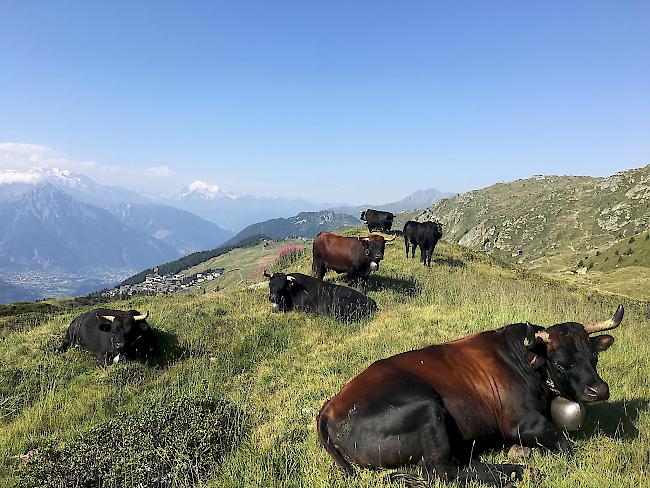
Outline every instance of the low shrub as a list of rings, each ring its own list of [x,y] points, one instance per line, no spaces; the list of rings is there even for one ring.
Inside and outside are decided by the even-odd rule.
[[[256,278],[260,278],[267,270],[271,273],[286,269],[289,266],[305,255],[306,251],[305,247],[296,245],[288,245],[279,250],[272,264],[262,264],[257,270],[255,274]]]
[[[38,446],[29,460],[21,466],[15,488],[40,487],[119,487],[123,486],[156,487],[188,486],[197,484],[214,473],[225,455],[234,448],[243,434],[244,419],[240,410],[230,403],[220,398],[202,398],[183,397],[158,404],[142,401],[143,407],[136,412],[121,412],[105,423],[79,434],[70,442],[60,443],[52,440],[42,446]]]

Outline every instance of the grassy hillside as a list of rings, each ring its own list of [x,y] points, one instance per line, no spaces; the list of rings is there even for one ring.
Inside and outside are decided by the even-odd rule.
[[[547,325],[567,320],[590,321],[610,316],[620,299],[546,280],[528,272],[504,268],[490,258],[441,242],[431,271],[403,257],[403,246],[390,244],[380,273],[371,276],[369,293],[377,302],[381,311],[369,322],[347,326],[330,319],[296,313],[271,314],[266,289],[238,289],[209,294],[145,297],[109,304],[116,307],[149,310],[164,352],[152,364],[122,363],[101,371],[88,355],[76,349],[58,357],[51,353],[71,319],[80,311],[46,307],[31,316],[22,307],[3,312],[20,314],[0,318],[0,475],[3,486],[94,486],[117,487],[131,486],[278,487],[358,488],[383,487],[382,474],[365,471],[357,481],[343,477],[318,443],[314,418],[323,403],[373,361],[403,351],[524,320]],[[573,456],[535,454],[528,463],[544,473],[544,479],[519,484],[526,487],[648,487],[650,450],[650,304],[625,299],[626,316],[611,350],[601,355],[600,372],[611,388],[611,402],[590,407],[587,428],[574,436],[576,452]],[[311,268],[309,254],[290,267],[305,272]],[[503,461],[506,455],[498,451],[486,458]]]
[[[278,253],[287,246],[299,246],[311,250],[311,242],[303,239],[284,239],[280,241],[263,241],[254,246],[235,249],[223,255],[210,259],[180,273],[187,276],[213,269],[222,268],[226,271],[222,276],[210,282],[206,282],[199,286],[207,291],[220,290],[237,286],[246,286],[260,281],[264,279],[261,275],[263,268],[270,267],[276,261]]]
[[[644,268],[649,267],[648,251],[650,247],[645,239],[650,225],[650,165],[642,168],[625,171],[606,178],[563,176],[544,176],[498,184],[440,201],[421,215],[420,220],[434,218],[446,224],[445,239],[479,250],[486,248],[499,259],[560,276],[578,272],[581,268],[589,267],[587,274],[593,270],[608,273],[629,266]],[[650,299],[650,286],[636,290],[625,289],[633,297]],[[607,276],[601,275],[599,279],[605,283]],[[637,275],[632,269],[629,273],[636,279]],[[616,287],[615,292],[625,293]],[[616,280],[612,277],[611,286]]]

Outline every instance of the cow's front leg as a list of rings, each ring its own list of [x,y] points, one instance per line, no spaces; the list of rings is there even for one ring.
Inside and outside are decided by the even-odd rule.
[[[572,447],[568,439],[567,435],[548,419],[539,413],[535,412],[530,414],[523,419],[518,425],[510,440],[527,447],[538,447],[540,446],[552,451],[572,452]]]

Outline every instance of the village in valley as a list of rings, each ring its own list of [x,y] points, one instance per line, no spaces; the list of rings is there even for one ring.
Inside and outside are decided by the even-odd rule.
[[[112,289],[106,290],[101,292],[101,296],[105,298],[123,298],[137,295],[158,296],[184,291],[211,281],[223,275],[225,271],[223,268],[211,269],[191,275],[174,274],[166,275],[162,275],[158,274],[158,268],[154,268],[153,273],[146,275],[144,282],[133,284],[123,284]]]

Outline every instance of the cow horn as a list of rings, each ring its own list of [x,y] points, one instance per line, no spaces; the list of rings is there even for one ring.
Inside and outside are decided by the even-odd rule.
[[[598,332],[610,330],[618,327],[623,319],[624,311],[624,307],[620,303],[614,315],[611,319],[596,323],[584,325],[585,331],[590,334]]]
[[[115,316],[106,315],[106,316],[97,314],[97,316],[111,322],[115,319]]]
[[[263,277],[264,276],[268,278],[272,278],[272,277],[271,273],[270,275],[267,269],[265,269],[263,273]]]
[[[147,319],[149,315],[149,314],[148,310],[144,315],[136,315],[135,314],[134,319],[137,323],[139,321],[143,321]]]
[[[291,282],[294,282],[295,281],[295,277],[291,276],[292,275],[287,275],[287,280]]]
[[[384,239],[386,242],[390,242],[395,240],[397,237],[397,235],[393,235],[392,238],[388,238],[384,237]]]
[[[535,338],[539,339],[546,343],[550,343],[550,336],[548,332],[546,331],[540,331],[536,333],[535,334]]]

